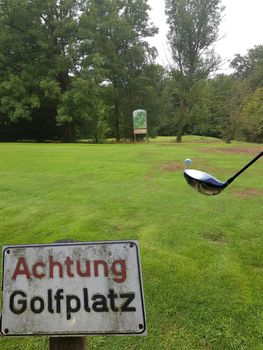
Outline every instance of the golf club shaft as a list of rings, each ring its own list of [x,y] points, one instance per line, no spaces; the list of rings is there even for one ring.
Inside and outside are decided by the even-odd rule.
[[[263,155],[263,152],[262,152],[259,154],[251,161],[238,172],[236,174],[226,181],[227,186],[228,185],[232,182],[242,173],[256,161]]]

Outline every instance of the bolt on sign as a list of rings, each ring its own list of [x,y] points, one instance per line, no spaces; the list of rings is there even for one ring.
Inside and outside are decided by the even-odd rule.
[[[2,335],[11,336],[47,335],[51,336],[66,335],[146,335],[146,323],[141,272],[139,256],[139,246],[137,241],[111,241],[107,242],[73,243],[38,245],[20,245],[3,247],[3,277],[2,284],[3,294],[1,328]]]
[[[147,134],[147,112],[144,110],[141,109],[133,111],[133,122],[134,134]]]

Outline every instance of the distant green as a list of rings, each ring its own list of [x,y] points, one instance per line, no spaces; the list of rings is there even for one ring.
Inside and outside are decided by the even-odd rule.
[[[138,239],[140,244],[148,329],[148,337],[92,337],[88,339],[89,349],[110,350],[175,350],[263,350],[263,224],[262,208],[263,200],[263,159],[258,161],[220,195],[213,197],[202,196],[188,187],[182,175],[185,158],[192,158],[194,168],[209,172],[222,181],[231,176],[258,153],[262,149],[262,145],[235,142],[229,145],[215,139],[195,137],[185,137],[182,144],[175,143],[173,138],[162,138],[151,140],[149,144],[103,144],[99,145],[77,144],[0,143],[0,236],[2,245],[54,242],[59,239],[74,239],[82,241]],[[0,339],[0,350],[48,350],[48,338],[30,338]]]

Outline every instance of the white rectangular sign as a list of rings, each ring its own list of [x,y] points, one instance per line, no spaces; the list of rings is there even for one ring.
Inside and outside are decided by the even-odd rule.
[[[1,329],[1,333],[6,336],[53,335],[98,335],[102,334],[115,335],[146,335],[146,324],[142,282],[139,257],[139,247],[137,241],[110,241],[108,242],[70,243],[43,245],[33,245],[11,246],[3,248],[3,279],[2,283],[3,295]]]

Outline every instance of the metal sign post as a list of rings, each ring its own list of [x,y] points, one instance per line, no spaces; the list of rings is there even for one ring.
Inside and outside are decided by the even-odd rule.
[[[74,350],[85,350],[85,336],[92,335],[147,335],[141,271],[139,257],[139,247],[137,241],[105,241],[107,242],[61,243],[41,245],[24,245],[3,247],[3,305],[1,325],[1,333],[5,336],[39,336],[43,335],[51,337],[49,346],[53,350],[70,350],[74,344]],[[68,349],[64,345],[68,343]]]

